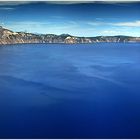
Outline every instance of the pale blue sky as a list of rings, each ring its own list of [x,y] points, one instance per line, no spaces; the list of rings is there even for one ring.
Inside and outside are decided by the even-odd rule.
[[[38,33],[49,34],[47,33],[60,34],[67,33],[72,35],[81,36],[88,36],[109,35],[121,35],[136,36],[140,36],[140,2],[131,3],[124,2],[126,3],[101,3],[97,2],[91,3],[72,3],[39,2],[0,2],[0,23],[1,25],[14,31],[25,31],[34,33]]]

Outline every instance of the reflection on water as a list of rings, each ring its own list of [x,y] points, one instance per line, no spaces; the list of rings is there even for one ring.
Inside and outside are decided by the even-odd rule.
[[[50,44],[10,45],[6,47],[0,47],[0,138],[140,138],[139,129],[140,131],[140,94],[140,44],[134,43],[128,43],[124,44],[118,43],[100,43],[98,44],[84,44],[74,45]]]

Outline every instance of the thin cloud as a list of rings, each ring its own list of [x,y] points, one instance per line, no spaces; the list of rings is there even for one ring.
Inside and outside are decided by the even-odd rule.
[[[4,23],[0,21],[0,26],[3,26],[4,24]]]
[[[57,19],[64,19],[64,17],[62,16],[53,16],[50,18]]]
[[[97,21],[90,21],[85,24],[87,24],[93,26],[98,26],[107,24],[108,23]]]
[[[16,8],[10,7],[0,7],[0,10],[14,10]]]
[[[89,3],[94,3],[94,1],[83,1],[79,0],[75,1],[73,0],[71,1],[67,0],[63,1],[55,0],[56,1],[52,0],[48,0],[48,1],[43,0],[39,1],[37,0],[23,1],[25,0],[21,1],[15,1],[11,0],[9,1],[0,1],[0,6],[1,6],[5,5],[3,6],[8,5],[13,6],[27,4],[33,3],[37,3],[52,4],[74,4]]]
[[[93,0],[95,1],[91,0],[87,0],[89,1],[83,0],[70,0],[72,1],[66,0],[61,1],[59,0],[54,0],[56,1],[52,0],[48,0],[50,1],[46,1],[45,3],[56,4],[76,4],[91,3],[95,3],[110,4],[117,4],[126,3],[130,3],[139,2],[139,0],[132,0],[134,1],[130,0],[115,0],[117,1],[113,0],[115,1],[111,0],[106,0],[108,1],[102,0]],[[45,0],[42,1],[44,2]]]
[[[0,6],[6,6],[4,5],[9,6],[14,6],[18,5],[27,4],[34,3],[30,1],[0,1]]]
[[[51,22],[46,22],[30,21],[22,21],[18,22],[7,22],[5,25],[5,27],[15,31],[24,31],[26,30],[28,32],[32,32],[32,34],[35,30],[40,33],[53,33],[55,31],[59,32],[64,31],[62,32],[66,31],[65,32],[69,30],[71,30],[77,28],[77,24],[76,23],[72,21],[68,21],[64,23],[58,22],[57,23]]]
[[[138,21],[126,22],[118,22],[114,23],[110,22],[106,22],[92,21],[88,21],[87,24],[93,26],[98,26],[102,25],[102,26],[106,25],[111,26],[115,26],[128,27],[140,27],[140,20],[136,20]]]
[[[17,22],[8,22],[9,24],[14,25],[32,25],[30,26],[37,25],[49,25],[53,23],[49,22],[45,22],[31,21],[21,21]]]
[[[28,1],[24,0],[21,1],[17,0],[18,1],[12,0],[5,1],[7,0],[3,1],[0,1],[0,6],[7,5],[13,6],[27,4],[34,3],[38,3],[40,2],[48,4],[75,4],[90,3],[95,3],[110,4],[115,4],[128,3],[132,3],[139,2],[139,0],[132,0],[134,1],[130,0],[113,0],[115,1],[110,0],[104,1],[106,0],[93,0],[95,1],[91,0],[87,0],[89,1],[83,0],[62,0],[64,1],[57,0],[53,1],[55,0],[47,0],[49,1],[43,0],[40,1],[36,0],[29,0],[31,1],[26,0]]]
[[[132,22],[122,22],[113,24],[113,25],[118,26],[132,27],[140,27],[140,20]]]
[[[120,34],[121,32],[121,31],[109,30],[104,30],[103,29],[102,34],[108,34],[106,35],[113,34]]]

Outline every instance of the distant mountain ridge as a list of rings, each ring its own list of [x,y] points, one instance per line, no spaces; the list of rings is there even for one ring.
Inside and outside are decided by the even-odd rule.
[[[87,37],[82,37],[74,36],[67,34],[56,35],[54,34],[38,34],[34,33],[18,32],[14,32],[8,29],[4,28],[1,25],[0,27],[0,44],[17,44],[22,43],[20,44],[27,43],[66,43],[70,44],[77,43],[75,44],[82,43],[88,43],[105,42],[140,42],[140,37],[122,36],[123,35],[113,36],[105,36]]]

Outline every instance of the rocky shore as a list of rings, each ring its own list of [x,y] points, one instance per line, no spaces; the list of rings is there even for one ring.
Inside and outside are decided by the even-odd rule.
[[[82,37],[72,36],[68,34],[54,35],[56,34],[36,34],[24,32],[14,32],[8,29],[4,28],[1,25],[0,28],[0,44],[7,44],[30,43],[66,43],[70,44],[77,43],[88,43],[105,42],[140,42],[140,37],[122,36],[106,36],[88,37]]]

